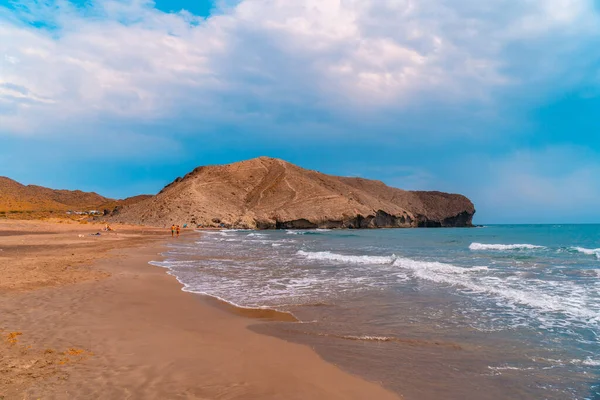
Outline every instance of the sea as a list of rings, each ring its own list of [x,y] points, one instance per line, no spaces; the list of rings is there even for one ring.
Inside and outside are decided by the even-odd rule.
[[[346,230],[204,231],[171,242],[162,259],[151,263],[165,268],[183,284],[185,291],[201,294],[244,308],[267,308],[293,314],[299,322],[258,322],[250,327],[255,331],[311,346],[326,360],[349,372],[379,383],[409,399],[600,399],[600,225],[491,225],[474,228]]]

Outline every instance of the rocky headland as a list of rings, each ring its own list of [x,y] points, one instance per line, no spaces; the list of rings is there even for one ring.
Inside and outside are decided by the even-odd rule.
[[[279,159],[260,157],[255,159],[224,165],[199,167],[182,178],[178,178],[156,195],[132,204],[116,207],[109,218],[117,222],[156,226],[168,226],[172,224],[187,224],[191,226],[257,229],[375,228],[443,227],[470,227],[475,210],[473,203],[465,196],[434,191],[407,191],[390,187],[379,181],[357,178],[333,176],[302,168]]]

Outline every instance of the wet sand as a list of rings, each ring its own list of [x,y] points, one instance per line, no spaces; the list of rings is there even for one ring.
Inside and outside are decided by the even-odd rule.
[[[323,360],[309,347],[253,332],[247,328],[261,320],[247,318],[252,311],[242,310],[242,317],[213,306],[204,298],[181,291],[181,285],[163,269],[148,265],[149,260],[156,259],[161,250],[160,243],[171,239],[163,231],[119,226],[116,233],[91,237],[101,226],[8,221],[0,221],[0,250],[0,399],[71,399],[75,398],[122,399],[386,399],[399,398],[378,385],[354,376]],[[277,315],[261,313],[260,317],[277,320]]]
[[[312,347],[326,360],[369,380],[381,382],[384,387],[401,394],[407,400],[467,399],[480,400],[544,399],[561,400],[568,398],[563,391],[542,389],[569,385],[584,390],[589,386],[589,376],[571,373],[554,365],[551,359],[566,358],[549,350],[529,345],[511,336],[514,332],[482,332],[468,326],[447,328],[421,320],[431,307],[438,307],[440,303],[453,301],[451,297],[424,298],[423,292],[403,293],[403,301],[390,303],[396,309],[391,313],[383,308],[387,301],[383,294],[372,291],[350,298],[338,299],[338,304],[322,304],[302,305],[286,308],[303,321],[313,321],[301,324],[280,323],[251,326],[254,331]],[[393,321],[384,326],[380,317],[373,313],[373,303],[377,303],[381,316],[394,316]]]

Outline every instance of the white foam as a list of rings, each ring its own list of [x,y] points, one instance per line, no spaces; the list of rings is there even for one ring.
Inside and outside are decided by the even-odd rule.
[[[266,237],[267,235],[268,234],[260,233],[250,233],[245,236],[250,237]]]
[[[469,247],[470,250],[494,250],[501,251],[514,250],[537,249],[542,249],[546,247],[542,246],[528,244],[485,244],[474,242]]]
[[[442,274],[458,275],[472,272],[485,271],[489,268],[485,266],[481,266],[469,268],[459,267],[449,264],[437,262],[418,261],[406,258],[397,258],[392,265],[411,270],[425,276],[427,271]]]
[[[233,260],[225,260],[219,257],[215,260],[178,260],[171,258],[150,263],[168,269],[170,275],[174,275],[184,286],[183,290],[218,297],[238,306],[254,308],[262,306],[277,309],[282,304],[300,304],[322,300],[339,292],[351,290],[364,290],[371,287],[376,282],[375,278],[356,273],[356,269],[348,268],[341,269],[332,274],[319,269],[298,267],[293,258],[288,259],[292,265],[288,267],[285,259],[279,259],[278,270],[269,262],[262,259],[254,263],[237,263]],[[167,252],[162,255],[168,257],[179,257],[180,253]],[[295,242],[291,239],[283,239],[284,243]],[[270,245],[284,244],[268,241]],[[201,246],[203,251],[208,250]]]
[[[600,366],[600,360],[594,360],[589,357],[587,359],[582,361],[582,364],[588,366]]]
[[[282,303],[305,303],[309,301],[319,301],[342,292],[378,289],[406,280],[423,280],[440,284],[444,289],[470,295],[479,300],[490,301],[505,308],[514,318],[509,322],[516,326],[525,323],[523,318],[533,318],[544,327],[566,327],[572,324],[600,327],[600,307],[598,299],[600,280],[587,286],[589,279],[584,282],[552,281],[531,276],[509,276],[494,265],[468,267],[430,260],[415,260],[392,254],[347,254],[324,251],[297,250],[292,243],[299,238],[293,238],[264,241],[269,248],[276,247],[268,256],[246,263],[222,259],[224,243],[213,240],[232,241],[239,240],[239,245],[261,243],[261,240],[242,240],[249,232],[242,235],[230,233],[231,238],[215,236],[210,241],[205,237],[198,248],[203,253],[210,251],[219,256],[216,260],[165,261],[153,264],[169,269],[187,284],[186,290],[201,292],[222,297],[246,306],[265,305],[276,306]],[[173,257],[186,256],[184,247],[168,255]],[[328,268],[332,265],[339,264],[340,268]],[[600,269],[592,270],[600,276]],[[193,256],[195,246],[190,249]],[[285,247],[277,247],[284,242]],[[324,267],[319,268],[319,260]]]
[[[571,360],[571,364],[577,365],[592,366],[600,366],[600,360],[595,360],[590,357],[588,357],[584,360],[580,360],[576,359]]]
[[[300,250],[296,253],[310,260],[315,260],[334,261],[355,264],[369,264],[373,265],[392,264],[396,258],[396,255],[388,256],[377,256],[359,255],[361,256],[353,255],[345,255],[334,253],[328,251],[318,252],[308,252]]]
[[[223,230],[197,230],[197,232],[204,234],[210,235],[229,236],[238,232],[246,232],[247,230],[226,229],[221,229]]]
[[[383,336],[379,336],[363,335],[359,336],[351,335],[343,335],[339,338],[350,340],[365,341],[386,342],[392,341],[396,339],[392,337]]]
[[[594,255],[597,257],[596,258],[600,259],[600,248],[595,249],[591,249],[580,247],[571,247],[571,250],[575,251],[588,255]]]
[[[183,266],[188,266],[193,265],[193,261],[181,260],[166,260],[162,261],[150,261],[149,264],[155,266],[163,268],[170,269],[174,267]]]
[[[452,274],[461,274],[470,272],[487,271],[488,266],[477,266],[469,268],[458,267],[453,265],[437,262],[430,262],[416,261],[406,258],[402,258],[394,254],[390,256],[349,255],[334,253],[328,251],[318,252],[308,252],[300,250],[296,253],[308,259],[314,260],[335,261],[344,263],[357,264],[385,265],[390,264],[397,266],[404,267],[408,265],[414,265],[418,268],[424,268]]]
[[[287,244],[296,243],[296,240],[294,239],[282,239],[278,240],[273,240],[270,242],[276,243]]]
[[[535,280],[527,280],[528,287],[523,289],[520,280],[515,281],[487,275],[477,278],[473,275],[466,275],[464,272],[477,271],[477,268],[460,268],[446,263],[418,261],[404,258],[395,259],[394,265],[411,271],[415,277],[433,282],[447,284],[476,293],[493,296],[502,300],[508,305],[522,305],[530,307],[544,313],[562,313],[573,319],[594,325],[600,324],[600,313],[588,305],[589,297],[585,289],[573,283],[563,283]],[[543,317],[538,312],[537,317]]]
[[[521,371],[528,370],[533,370],[536,368],[530,367],[520,367],[506,366],[496,367],[488,366],[489,369],[495,371],[515,370],[523,370]]]

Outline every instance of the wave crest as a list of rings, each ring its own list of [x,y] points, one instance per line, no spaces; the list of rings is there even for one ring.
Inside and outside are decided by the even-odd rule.
[[[543,249],[546,247],[537,245],[529,244],[486,244],[474,242],[469,247],[470,250],[495,250],[499,251],[516,250],[524,250]]]
[[[570,249],[574,251],[588,255],[595,255],[597,259],[600,259],[600,248],[596,249],[589,249],[581,247],[571,247]]]
[[[398,258],[394,255],[390,256],[377,256],[359,255],[361,256],[353,255],[345,255],[334,253],[328,251],[316,252],[308,252],[300,250],[296,253],[310,260],[314,260],[335,261],[356,264],[376,264],[380,265],[391,264]]]

